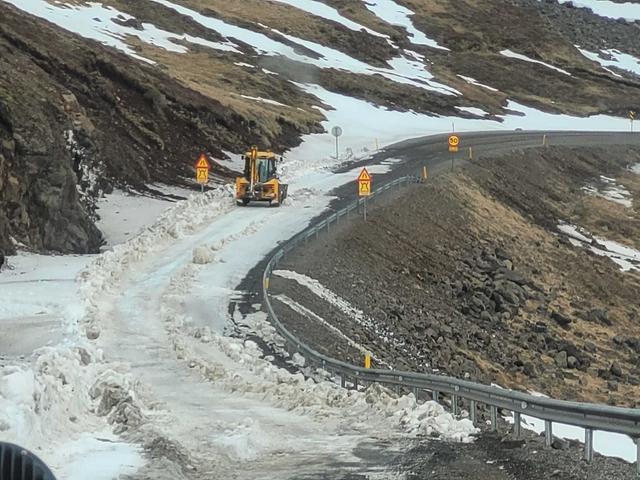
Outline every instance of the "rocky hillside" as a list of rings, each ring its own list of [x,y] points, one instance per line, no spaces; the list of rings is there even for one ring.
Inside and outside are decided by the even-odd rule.
[[[388,142],[407,134],[409,128],[384,129],[385,120],[365,119],[366,113],[351,115],[375,104],[383,114],[389,110],[424,114],[406,117],[412,132],[447,131],[456,120],[471,128],[499,128],[506,117],[524,117],[531,108],[578,116],[605,114],[625,117],[629,110],[638,110],[640,65],[621,55],[640,55],[635,22],[612,19],[554,1],[522,0],[433,2],[425,0],[372,1],[350,0],[303,1],[293,0],[175,0],[34,1],[2,0],[0,4],[0,134],[3,140],[0,161],[0,248],[11,251],[20,243],[38,250],[86,252],[95,250],[102,239],[93,224],[95,199],[116,185],[147,189],[152,182],[191,183],[193,159],[203,150],[220,161],[254,143],[281,152],[298,145],[305,134],[326,132],[332,112],[341,112],[357,135],[344,141],[349,146],[386,135]],[[232,175],[223,162],[214,172],[220,181]]]
[[[637,206],[640,195],[640,176],[627,168],[640,162],[638,152],[632,148],[598,149],[572,149],[557,147],[541,151],[528,150],[490,159],[483,158],[459,173],[440,175],[427,184],[408,189],[373,210],[367,223],[358,222],[310,245],[278,267],[310,276],[362,313],[348,315],[336,300],[330,302],[290,274],[279,274],[273,279],[278,313],[289,322],[295,331],[321,349],[331,344],[330,353],[360,364],[363,354],[324,327],[318,318],[327,320],[342,333],[373,352],[380,363],[414,371],[443,372],[453,376],[525,390],[533,390],[561,398],[613,403],[635,407],[640,380],[637,356],[640,351],[639,311],[636,300],[640,294],[640,217]]]

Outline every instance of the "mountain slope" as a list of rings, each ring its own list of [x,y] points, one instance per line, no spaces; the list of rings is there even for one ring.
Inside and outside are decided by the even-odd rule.
[[[306,136],[327,131],[327,118],[340,120],[345,130],[344,156],[375,143],[403,138],[409,132],[447,131],[453,123],[460,129],[498,129],[510,118],[546,112],[582,116],[607,114],[625,118],[629,110],[638,110],[640,64],[628,66],[624,54],[640,52],[638,42],[628,39],[634,24],[603,17],[566,4],[528,0],[487,2],[462,0],[435,3],[424,0],[325,0],[247,0],[240,3],[217,0],[106,0],[102,3],[0,0],[0,45],[2,49],[0,91],[4,145],[0,182],[7,187],[0,192],[0,248],[12,250],[16,241],[37,249],[83,252],[94,251],[100,243],[100,235],[93,225],[95,200],[114,185],[146,190],[153,182],[191,184],[193,159],[203,150],[222,163],[213,171],[219,182],[232,175],[223,161],[254,143],[282,152],[307,139],[316,142],[303,161],[331,152],[333,139],[328,135]],[[377,106],[375,119],[366,112]],[[399,124],[397,112],[407,112]],[[564,117],[561,129],[572,123]]]

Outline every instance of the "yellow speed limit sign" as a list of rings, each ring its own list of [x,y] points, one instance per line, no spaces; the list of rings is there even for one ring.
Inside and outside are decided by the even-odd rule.
[[[458,152],[460,141],[459,137],[456,135],[450,135],[448,141],[449,147],[449,151],[453,153]]]

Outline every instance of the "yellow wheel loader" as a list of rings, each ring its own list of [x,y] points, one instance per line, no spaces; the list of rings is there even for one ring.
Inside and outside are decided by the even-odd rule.
[[[247,206],[252,201],[269,202],[269,206],[280,206],[286,197],[288,185],[280,182],[278,175],[277,163],[283,160],[277,157],[272,151],[260,151],[254,146],[244,157],[245,164],[243,176],[236,178],[236,201],[239,206]]]

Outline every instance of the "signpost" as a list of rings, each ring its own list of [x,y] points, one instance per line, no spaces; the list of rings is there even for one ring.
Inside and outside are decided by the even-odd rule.
[[[449,151],[450,153],[451,151],[452,165],[452,170],[454,169],[454,165],[455,153],[457,153],[459,149],[460,141],[459,137],[456,135],[450,135],[448,139]]]
[[[364,220],[366,223],[367,217],[367,199],[371,194],[371,187],[372,177],[368,172],[366,168],[363,168],[359,175],[357,180],[358,184],[358,197],[364,197]]]
[[[208,183],[209,179],[209,172],[211,167],[204,153],[201,153],[199,158],[195,165],[196,169],[196,178],[197,182],[201,185],[201,190],[204,194],[204,185]]]
[[[336,160],[339,160],[339,137],[342,136],[343,132],[342,128],[340,126],[336,126],[332,128],[331,133],[335,138],[336,140]]]
[[[636,115],[637,115],[635,111],[631,111],[630,110],[629,115],[631,126],[631,132],[635,131],[634,130],[634,120],[636,119]]]

